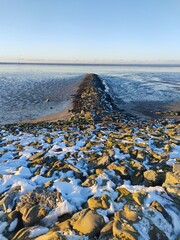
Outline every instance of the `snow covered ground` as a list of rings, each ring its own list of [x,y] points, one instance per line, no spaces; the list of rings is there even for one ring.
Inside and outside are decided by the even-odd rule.
[[[16,237],[19,230],[28,226],[29,230],[27,239],[32,239],[48,233],[54,225],[61,221],[61,216],[69,214],[69,220],[75,213],[87,208],[95,211],[104,218],[104,225],[112,221],[117,212],[121,213],[118,222],[130,224],[133,230],[122,230],[131,234],[136,239],[152,239],[152,230],[165,239],[176,239],[180,231],[180,214],[178,201],[179,191],[171,194],[166,184],[178,187],[179,183],[172,170],[172,165],[180,160],[180,141],[178,124],[172,123],[127,121],[123,120],[117,123],[109,122],[105,124],[94,124],[78,125],[70,123],[62,124],[51,124],[22,126],[1,127],[0,160],[0,239],[21,239]],[[28,223],[28,218],[22,210],[22,206],[26,206],[26,194],[43,188],[49,193],[59,193],[59,197],[56,197],[55,206],[49,207],[45,200],[38,205],[45,205],[45,213],[35,222]],[[89,235],[76,230],[71,223],[71,228],[64,230],[59,227],[59,232],[70,238],[80,234]],[[112,229],[110,235],[118,236],[118,232]],[[170,171],[172,175],[172,184],[167,176]],[[101,228],[94,238],[102,235]],[[130,217],[132,213],[137,215],[133,221]],[[102,205],[102,198],[109,199]],[[37,212],[34,217],[35,219],[39,213]],[[14,217],[10,216],[15,212]],[[18,212],[22,213],[19,217]]]

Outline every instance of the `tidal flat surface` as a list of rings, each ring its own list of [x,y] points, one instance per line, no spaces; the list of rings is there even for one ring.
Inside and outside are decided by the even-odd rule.
[[[134,114],[138,114],[142,113],[150,116],[154,108],[157,112],[163,106],[175,103],[177,107],[180,100],[180,66],[176,65],[160,65],[156,66],[150,65],[79,65],[45,65],[11,64],[0,64],[0,122],[1,124],[18,122],[49,115],[62,111],[67,108],[75,88],[78,84],[80,79],[89,72],[98,74],[106,86],[106,89],[114,100],[117,105],[120,109],[124,109]]]
[[[72,97],[75,88],[79,81],[81,76],[71,73],[67,73],[62,71],[58,71],[54,68],[30,66],[31,65],[25,66],[12,65],[4,66],[0,66],[0,107],[1,111],[0,116],[0,123],[12,123],[16,122],[44,116],[58,112],[63,111],[67,106]]]
[[[180,72],[170,71],[171,69],[169,67],[169,72],[163,72],[164,69],[161,68],[159,72],[152,71],[146,72],[139,71],[135,72],[121,72],[103,75],[102,78],[106,86],[107,90],[113,99],[117,106],[121,109],[125,109],[130,113],[137,115],[152,116],[155,112],[162,111],[169,111],[173,110],[180,111]]]

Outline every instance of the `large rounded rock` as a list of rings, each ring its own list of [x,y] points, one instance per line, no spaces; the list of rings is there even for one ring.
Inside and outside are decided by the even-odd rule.
[[[148,187],[149,186],[153,186],[158,185],[158,174],[153,170],[148,170],[146,171],[145,171],[143,175],[144,175],[144,185]]]
[[[140,220],[139,217],[140,217],[138,211],[134,210],[134,209],[132,210],[130,205],[126,205],[128,204],[124,205],[124,206],[123,210],[118,213],[120,213],[120,217],[127,220],[127,221],[132,222],[136,222]]]
[[[98,158],[98,160],[97,164],[99,165],[106,166],[110,164],[110,160],[108,155],[104,154],[102,157]]]
[[[22,219],[25,227],[26,226],[31,226],[38,222],[43,218],[44,218],[49,211],[55,208],[58,200],[60,201],[59,194],[58,192],[52,192],[46,189],[38,188],[36,188],[36,189],[25,194],[20,197],[16,209],[18,211],[22,214]]]
[[[20,211],[22,215],[22,219],[25,226],[31,226],[38,222],[40,220],[44,217],[46,216],[46,211],[44,207],[42,206],[36,205],[32,206],[27,204],[22,208],[21,207]]]
[[[49,229],[45,227],[39,226],[35,226],[33,227],[25,227],[18,231],[12,239],[13,240],[26,240],[39,239],[39,237],[38,236],[46,233]],[[53,238],[49,239],[45,238],[41,238],[41,239],[46,240],[57,240],[60,238]]]
[[[113,224],[113,236],[118,238],[119,239],[132,240],[136,240],[138,239],[138,235],[136,230],[130,225],[126,223],[121,221],[119,217],[119,213],[118,213],[116,214],[115,215],[115,216]]]
[[[68,239],[59,232],[55,230],[57,229],[51,229],[51,230],[47,232],[47,233],[40,236],[34,239],[39,240],[64,240]]]
[[[56,192],[52,192],[46,189],[44,189],[39,187],[34,190],[29,192],[24,195],[21,196],[18,203],[18,209],[21,209],[24,205],[28,203],[29,204],[33,206],[38,204],[46,207],[47,210],[50,210],[56,207],[57,201],[58,198],[60,202],[60,200],[58,194],[60,193]]]
[[[62,234],[68,234],[70,230],[71,232],[72,228],[70,219],[68,219],[64,221],[56,224],[56,227],[62,232],[64,233]]]
[[[169,172],[166,173],[165,183],[168,184],[180,184],[180,173],[178,172],[175,173]]]
[[[2,205],[5,212],[10,212],[13,208],[14,207],[18,196],[18,192],[12,192],[8,194],[0,201],[0,205]]]
[[[126,178],[124,179],[128,178],[128,168],[126,166],[120,165],[114,163],[110,163],[112,164],[109,164],[107,168],[110,170],[113,170],[119,175],[123,178]]]
[[[104,219],[104,218],[95,211],[89,210],[90,209],[85,209],[79,213],[79,217],[76,213],[76,219],[73,224],[73,229],[76,230],[81,233],[84,234],[92,236],[94,236],[99,233],[101,229],[104,225],[105,224]]]
[[[142,204],[143,206],[144,200],[146,198],[147,194],[144,190],[140,190],[138,191],[133,193],[132,196],[133,200],[139,205],[141,206]]]
[[[173,185],[169,184],[163,184],[163,188],[164,186],[167,192],[173,199],[178,205],[180,202],[180,184]]]
[[[100,208],[104,209],[108,209],[110,206],[109,200],[110,200],[109,196],[105,194],[106,195],[104,195],[101,197],[94,198],[90,198],[88,201],[88,207],[93,210],[96,209]]]

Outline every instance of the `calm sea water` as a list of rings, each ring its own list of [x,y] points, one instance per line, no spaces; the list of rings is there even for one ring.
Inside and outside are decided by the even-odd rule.
[[[127,107],[133,103],[152,103],[150,104],[180,102],[180,66],[121,66],[73,65],[42,65],[8,64],[0,64],[0,123],[11,123],[44,116],[64,110],[71,98],[74,88],[85,74],[89,72],[99,74],[106,86],[107,90],[114,99],[116,103],[120,108]]]

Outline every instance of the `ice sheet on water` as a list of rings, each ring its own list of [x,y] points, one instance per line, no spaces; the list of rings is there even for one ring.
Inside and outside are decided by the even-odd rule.
[[[137,72],[127,73],[119,72],[115,74],[107,75],[103,74],[102,76],[103,80],[107,86],[108,89],[111,96],[117,100],[117,104],[119,99],[123,100],[125,102],[132,102],[153,101],[167,102],[176,101],[180,101],[180,96],[179,92],[180,86],[180,72],[169,73],[171,72],[166,73],[160,72]]]

